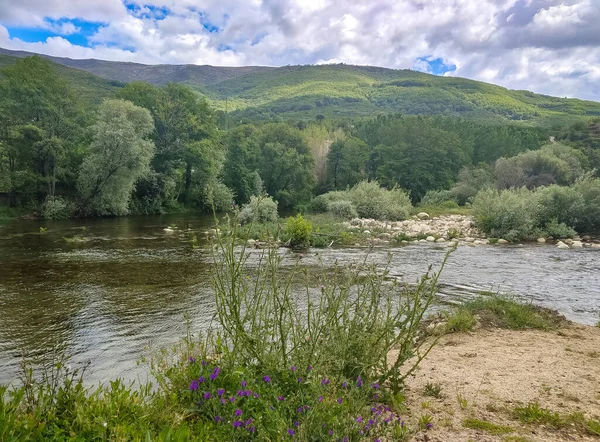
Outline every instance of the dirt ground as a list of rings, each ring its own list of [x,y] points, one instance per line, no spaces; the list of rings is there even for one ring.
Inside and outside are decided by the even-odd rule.
[[[499,329],[483,329],[470,333],[445,335],[409,380],[407,398],[409,420],[415,427],[420,416],[429,415],[433,418],[433,429],[418,433],[413,440],[437,442],[498,441],[506,442],[547,441],[600,441],[600,437],[589,435],[574,426],[558,429],[538,424],[523,424],[510,414],[516,405],[538,402],[540,406],[565,415],[575,412],[583,412],[588,419],[600,420],[600,328],[570,324],[557,331],[515,331]],[[465,428],[463,424],[468,417],[510,427],[514,430],[501,435],[493,435],[488,431]],[[427,383],[441,385],[441,398],[426,395],[424,390]]]

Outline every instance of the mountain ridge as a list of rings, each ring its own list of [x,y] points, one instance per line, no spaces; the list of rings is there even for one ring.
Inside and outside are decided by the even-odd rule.
[[[339,64],[272,67],[262,66],[223,67],[207,65],[149,65],[131,62],[120,62],[91,59],[71,59],[0,48],[0,56],[5,57],[4,65],[13,59],[39,55],[53,62],[63,74],[75,78],[83,86],[87,81],[94,84],[87,93],[92,93],[94,87],[102,87],[104,97],[111,88],[117,88],[132,81],[143,81],[160,86],[173,82],[185,84],[206,97],[215,109],[228,112],[236,119],[262,120],[332,118],[351,118],[387,113],[401,113],[411,115],[447,115],[494,123],[512,123],[536,126],[561,125],[600,116],[600,103],[576,98],[561,98],[520,90],[512,90],[505,87],[459,77],[433,75],[411,70],[399,70],[381,67]],[[103,79],[109,83],[104,84],[98,80]],[[86,77],[83,72],[95,77]]]

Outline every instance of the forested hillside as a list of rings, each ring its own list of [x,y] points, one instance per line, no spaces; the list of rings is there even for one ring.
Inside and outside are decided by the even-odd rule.
[[[215,109],[230,112],[233,120],[305,120],[317,118],[348,118],[395,112],[411,115],[438,115],[459,116],[478,121],[495,123],[516,122],[523,125],[548,127],[573,123],[582,118],[600,116],[600,103],[575,99],[556,98],[523,91],[512,91],[499,86],[456,77],[441,77],[408,70],[396,70],[376,67],[344,65],[265,67],[225,67],[182,65],[147,65],[96,60],[78,60],[48,57],[56,63],[86,71],[119,84],[138,80],[161,86],[171,82],[184,84],[204,95]],[[6,56],[23,57],[31,54],[0,49],[0,54],[6,54],[1,63],[8,63]],[[96,83],[100,80],[89,77],[86,81]],[[70,69],[65,75],[74,75]]]
[[[236,118],[219,111],[210,98],[183,84],[169,83],[163,87],[143,82],[118,83],[35,56],[22,59],[1,56],[0,66],[0,197],[8,205],[36,213],[46,218],[162,213],[183,210],[225,210],[267,193],[284,209],[312,210],[316,195],[347,190],[365,181],[375,181],[389,189],[402,188],[413,202],[469,204],[478,193],[488,189],[535,188],[554,184],[567,187],[600,169],[597,120],[586,118],[551,128],[503,119],[467,118],[441,114],[427,115],[424,94],[415,93],[414,99],[423,105],[422,114],[370,112],[358,117],[337,118],[321,115],[307,119],[283,110],[265,121]],[[257,73],[218,83],[218,94],[248,96],[246,104],[288,95],[300,96],[307,82],[318,82],[305,93],[320,94],[320,108],[335,109],[335,94],[347,94],[339,108],[365,105],[357,96],[369,78],[396,88],[436,89],[422,84],[439,81],[436,77],[406,72],[407,76],[419,75],[423,83],[418,87],[413,80],[397,80],[401,73],[381,68],[312,67],[276,69],[277,75],[258,81]],[[439,79],[491,91],[501,88],[460,79]],[[531,100],[547,99],[531,94]],[[338,83],[325,79],[335,77]]]

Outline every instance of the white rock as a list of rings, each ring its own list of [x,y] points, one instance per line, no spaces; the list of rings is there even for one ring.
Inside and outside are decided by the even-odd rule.
[[[427,240],[426,239],[422,239],[417,242],[421,243],[427,243]]]
[[[256,243],[257,242],[253,239],[249,239],[248,241],[247,239],[247,247],[254,247]]]
[[[563,242],[565,242],[565,244],[569,245],[573,244],[573,240],[571,239],[567,239]]]
[[[582,248],[583,246],[582,242],[580,241],[573,241],[572,245],[571,243],[571,248]]]
[[[592,246],[590,247],[595,248],[600,248],[600,244],[592,244]]]
[[[427,220],[431,217],[425,212],[421,212],[417,214],[417,218],[421,220]]]
[[[369,235],[371,232],[369,230],[365,230],[364,229],[363,234]]]
[[[559,241],[558,245],[557,243],[557,248],[562,249],[569,249],[569,246],[564,243],[561,241]]]
[[[498,244],[508,244],[509,242],[507,240],[503,239],[499,239],[498,242]]]
[[[592,238],[588,235],[586,235],[582,237],[582,240],[585,241],[590,241],[591,239]]]
[[[431,236],[428,236],[426,239],[427,242],[435,242],[435,237]]]
[[[537,241],[539,243],[546,243],[546,239],[542,237],[543,238],[538,238]]]
[[[442,237],[441,237],[437,239],[436,242],[441,243],[446,242],[446,239]]]
[[[471,237],[467,237],[463,240],[468,243],[472,243],[476,240],[475,239]]]
[[[170,228],[164,228],[163,231],[168,234],[170,234],[174,233],[174,230]]]

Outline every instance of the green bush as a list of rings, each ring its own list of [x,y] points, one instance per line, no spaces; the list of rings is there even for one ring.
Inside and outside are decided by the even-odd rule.
[[[317,196],[311,200],[307,207],[307,210],[312,213],[325,213],[329,211],[331,204],[340,201],[347,201],[349,198],[347,192],[343,191],[332,191],[325,194]]]
[[[412,207],[410,199],[407,193],[400,189],[395,188],[391,190],[384,189],[375,181],[362,181],[352,188],[349,192],[350,199],[356,209],[359,216],[363,218],[370,218],[380,220],[403,220],[408,218]]]
[[[543,233],[539,236],[551,236],[555,238],[572,238],[576,236],[577,232],[571,227],[563,223],[559,223],[556,219],[553,219],[544,226]]]
[[[585,176],[585,177],[577,181],[573,186],[577,193],[583,197],[584,205],[584,209],[574,228],[581,233],[593,233],[600,232],[600,179],[589,176]]]
[[[540,224],[544,225],[553,221],[558,224],[565,224],[568,226],[573,227],[580,224],[585,211],[585,202],[582,194],[574,187],[568,187],[554,185],[541,188],[536,192],[540,206],[539,216]]]
[[[217,213],[226,212],[232,209],[234,199],[233,192],[227,186],[220,182],[216,182],[206,187],[204,199],[207,205],[210,209],[214,209]]]
[[[493,190],[483,190],[476,195],[473,202],[473,213],[478,227],[490,236],[509,240],[509,241],[531,237],[538,224],[538,219],[540,208],[539,201],[535,193],[525,188],[504,190],[500,192]]]
[[[310,246],[310,242],[312,230],[312,223],[303,218],[301,214],[296,215],[298,216],[288,218],[286,222],[284,233],[289,240],[290,246],[294,248],[305,248]]]
[[[452,202],[457,203],[456,198],[450,190],[429,190],[424,196],[419,203],[418,206],[437,206],[447,202]]]
[[[43,203],[41,207],[41,214],[43,218],[48,219],[64,219],[68,218],[72,216],[74,212],[74,205],[70,202],[61,197],[47,197]]]
[[[258,197],[256,196],[252,196],[249,203],[245,204],[240,211],[238,216],[238,220],[242,225],[250,223],[276,223],[278,219],[278,214],[277,209],[278,203],[270,197],[262,196]]]
[[[359,217],[356,210],[350,201],[341,200],[343,201],[334,201],[329,204],[329,212],[333,215],[339,218],[347,220]]]

